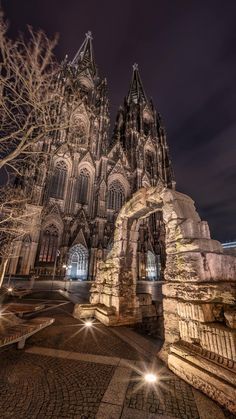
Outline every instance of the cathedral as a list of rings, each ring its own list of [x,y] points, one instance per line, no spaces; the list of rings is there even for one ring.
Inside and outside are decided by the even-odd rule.
[[[100,77],[95,61],[91,33],[89,32],[73,60],[69,61],[67,57],[63,61],[57,83],[61,90],[63,99],[56,109],[57,118],[63,118],[66,112],[70,114],[71,127],[63,130],[57,135],[46,138],[38,146],[42,151],[46,151],[44,159],[38,163],[32,186],[32,198],[27,210],[32,213],[31,231],[15,243],[14,256],[10,261],[9,274],[24,276],[34,274],[42,278],[51,277],[84,280],[95,280],[98,262],[105,259],[112,245],[115,221],[121,207],[141,187],[155,186],[159,179],[169,188],[174,188],[174,180],[165,132],[160,115],[155,109],[153,103],[146,95],[140,76],[138,65],[134,63],[129,90],[123,104],[118,110],[114,128],[110,136],[110,121],[106,79]],[[141,222],[139,233],[138,250],[138,280],[161,280],[165,264],[164,229],[161,217],[157,212]]]

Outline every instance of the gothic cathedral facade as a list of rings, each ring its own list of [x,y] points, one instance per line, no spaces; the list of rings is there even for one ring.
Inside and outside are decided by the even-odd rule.
[[[165,131],[160,116],[156,111],[151,100],[147,98],[140,77],[138,66],[134,65],[130,87],[123,105],[119,108],[112,136],[109,138],[110,122],[106,79],[100,78],[95,64],[91,33],[88,33],[80,49],[72,61],[65,60],[62,64],[59,80],[64,99],[57,111],[60,118],[64,112],[69,112],[72,123],[72,129],[65,129],[59,138],[46,138],[41,145],[42,149],[47,151],[47,156],[38,166],[37,174],[34,178],[32,201],[28,210],[33,211],[31,232],[15,243],[15,256],[10,262],[9,273],[22,276],[28,275],[33,272],[42,277],[55,276],[83,280],[94,280],[99,260],[104,260],[112,244],[115,220],[123,204],[141,187],[156,185],[159,178],[168,187],[173,188],[174,182]],[[140,228],[138,246],[138,279],[160,279],[165,260],[163,241],[164,229],[160,215],[153,214],[148,220],[143,220]]]

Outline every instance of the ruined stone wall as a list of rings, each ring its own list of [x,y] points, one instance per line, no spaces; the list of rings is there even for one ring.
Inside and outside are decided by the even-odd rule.
[[[133,323],[141,320],[141,312],[136,294],[137,271],[136,267],[137,245],[139,221],[156,211],[162,211],[166,232],[166,260],[165,279],[163,287],[164,344],[159,356],[164,359],[175,373],[226,406],[236,413],[235,398],[236,368],[236,257],[224,254],[220,242],[211,239],[208,224],[200,219],[191,198],[181,193],[165,188],[160,182],[158,186],[138,191],[129,202],[124,205],[117,219],[114,241],[114,245],[105,263],[101,263],[97,278],[91,289],[91,301],[96,317],[106,324],[116,325]]]

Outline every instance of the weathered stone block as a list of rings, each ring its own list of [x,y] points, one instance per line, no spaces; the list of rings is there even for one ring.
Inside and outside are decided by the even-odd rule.
[[[73,313],[73,317],[80,319],[86,318],[90,318],[95,317],[95,313],[96,305],[94,304],[75,304]]]
[[[175,254],[181,252],[206,252],[223,253],[223,249],[221,243],[215,240],[202,238],[201,239],[197,238],[180,238],[182,239],[175,240],[166,244],[166,252],[168,255]]]
[[[181,339],[188,342],[198,341],[199,339],[199,326],[198,322],[196,322],[189,320],[181,320],[183,319],[179,320],[179,327]]]
[[[232,256],[222,254],[194,252],[181,252],[174,254],[167,254],[165,277],[166,281],[199,281],[199,282],[211,280],[216,281],[228,281],[236,279],[236,258]]]
[[[224,316],[226,320],[226,323],[228,327],[236,329],[236,309],[234,308],[235,309],[231,308],[233,309],[229,309],[224,312]]]
[[[172,298],[164,298],[163,301],[163,311],[166,313],[172,313],[176,315],[178,315],[177,307],[178,301],[176,299]]]
[[[233,413],[236,413],[235,392],[235,386],[221,378],[217,373],[217,371],[212,370],[211,366],[207,367],[206,362],[200,366],[195,363],[195,358],[190,356],[187,351],[181,358],[181,354],[176,355],[172,350],[171,346],[171,352],[168,357],[168,365],[171,370],[178,376],[196,388],[200,390],[219,403],[223,405]],[[209,360],[207,364],[210,364]]]
[[[201,347],[212,352],[220,355],[231,360],[236,361],[236,330],[230,329],[228,327],[215,323],[210,324],[200,324],[199,331],[200,343]]]
[[[195,320],[201,322],[212,322],[216,319],[213,312],[214,306],[213,304],[198,304],[194,303],[178,302],[177,306],[177,310],[179,315],[182,319],[191,320]]]
[[[167,222],[171,219],[178,218],[186,219],[190,218],[197,221],[200,221],[200,218],[198,214],[195,209],[194,202],[191,198],[184,194],[180,193],[176,191],[165,190],[161,195],[164,203],[163,210],[163,217],[165,222]]]
[[[179,239],[210,239],[210,234],[208,224],[204,221],[194,220],[190,218],[184,220],[180,218],[181,219],[171,219],[165,224],[166,230],[166,241],[167,247],[170,242],[181,240]]]
[[[201,283],[198,284],[194,283],[186,283],[186,284],[175,282],[163,284],[162,289],[163,295],[166,297],[179,299],[191,302],[206,302],[223,303],[231,305],[236,304],[236,281],[232,282],[223,282],[215,284],[211,282]]]

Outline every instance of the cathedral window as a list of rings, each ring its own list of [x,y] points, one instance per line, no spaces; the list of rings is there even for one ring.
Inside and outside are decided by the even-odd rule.
[[[67,177],[67,173],[68,169],[66,164],[65,162],[61,160],[56,165],[54,169],[51,183],[50,194],[51,197],[59,199],[63,199],[64,197],[65,190]]]
[[[125,201],[125,195],[124,190],[120,182],[119,181],[115,181],[113,182],[112,182],[109,188],[108,195],[108,208],[117,211],[119,211],[123,205]]]
[[[56,255],[58,248],[58,243],[59,235],[58,230],[55,226],[55,225],[51,224],[43,231],[42,235],[40,251],[39,256],[39,261],[42,262],[53,262],[55,261]]]
[[[158,274],[156,259],[155,254],[150,251],[148,251],[147,254],[147,265],[146,269],[147,273],[147,278],[150,280],[157,280]]]
[[[77,189],[77,202],[81,203],[82,204],[86,204],[88,200],[89,181],[89,174],[88,170],[84,168],[84,169],[81,170],[79,175]]]

